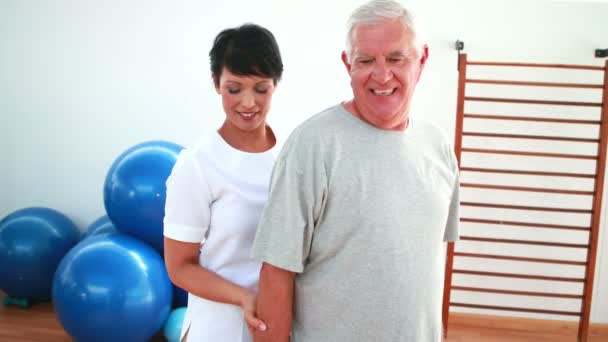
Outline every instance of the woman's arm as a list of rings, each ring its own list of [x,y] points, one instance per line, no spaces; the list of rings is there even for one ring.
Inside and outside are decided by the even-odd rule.
[[[196,243],[183,242],[165,237],[164,244],[165,262],[169,276],[172,282],[179,287],[197,296],[213,301],[236,305],[242,307],[247,323],[251,328],[255,328],[261,330],[265,330],[265,323],[255,317],[256,294],[252,291],[231,282],[210,271],[199,265],[198,261],[200,244]]]

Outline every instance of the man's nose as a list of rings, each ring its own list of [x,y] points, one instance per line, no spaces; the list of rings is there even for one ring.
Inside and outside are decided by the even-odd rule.
[[[375,65],[373,70],[372,73],[372,78],[376,81],[383,84],[387,82],[392,79],[393,75],[392,71],[391,70],[384,61],[378,61]]]

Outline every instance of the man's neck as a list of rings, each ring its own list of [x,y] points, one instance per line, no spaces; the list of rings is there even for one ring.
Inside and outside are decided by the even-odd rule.
[[[353,99],[341,103],[343,107],[356,118],[376,128],[385,130],[402,131],[406,130],[409,126],[409,115],[405,117],[405,121],[395,123],[373,122],[367,119],[362,115]]]

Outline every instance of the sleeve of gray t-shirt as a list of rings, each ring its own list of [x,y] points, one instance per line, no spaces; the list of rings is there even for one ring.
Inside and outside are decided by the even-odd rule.
[[[252,256],[257,259],[283,269],[298,273],[302,272],[310,251],[315,226],[324,209],[327,184],[324,165],[318,151],[311,144],[298,142],[297,134],[293,134],[284,147],[274,166],[270,187],[269,197],[258,227],[252,249]]]
[[[449,209],[448,218],[445,229],[444,234],[443,242],[450,242],[455,241],[459,239],[459,224],[460,218],[459,209],[460,205],[459,194],[460,182],[457,174],[454,184],[453,192],[451,200]]]
[[[455,177],[447,221],[444,233],[444,242],[451,242],[459,239],[460,208],[460,203],[459,192],[460,188],[459,171],[458,161],[452,149],[448,144],[448,151],[447,151],[449,163],[454,173]]]

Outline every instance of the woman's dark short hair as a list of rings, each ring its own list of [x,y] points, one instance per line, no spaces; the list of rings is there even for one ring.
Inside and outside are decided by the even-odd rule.
[[[219,87],[219,79],[224,66],[236,75],[249,76],[259,76],[272,78],[276,84],[280,80],[283,70],[283,65],[278,45],[273,34],[265,28],[254,24],[245,24],[235,28],[225,29],[216,36],[213,46],[209,54],[210,58],[211,70],[215,85]]]

